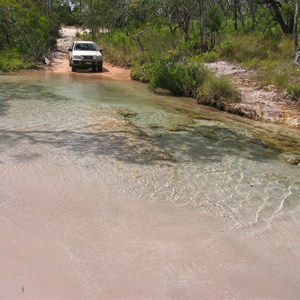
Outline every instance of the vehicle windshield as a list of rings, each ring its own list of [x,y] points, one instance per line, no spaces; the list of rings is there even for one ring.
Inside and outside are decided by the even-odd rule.
[[[96,45],[91,43],[79,43],[75,45],[74,50],[90,51],[96,51],[97,49]]]

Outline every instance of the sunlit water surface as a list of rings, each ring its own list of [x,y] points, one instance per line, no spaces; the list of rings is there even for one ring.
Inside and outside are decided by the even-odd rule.
[[[224,113],[196,105],[192,100],[153,95],[144,86],[134,82],[105,81],[92,74],[55,75],[40,73],[14,76],[0,76],[0,267],[1,271],[0,294],[5,298],[108,298],[112,299],[169,298],[300,298],[300,168],[286,163],[286,155],[299,155],[299,131],[278,132],[278,127],[265,127],[258,123],[245,124],[230,118]],[[274,132],[280,142],[273,140]]]

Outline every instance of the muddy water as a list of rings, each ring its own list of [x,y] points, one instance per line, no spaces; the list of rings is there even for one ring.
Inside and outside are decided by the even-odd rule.
[[[152,95],[143,86],[133,82],[100,80],[99,75],[84,74],[39,74],[0,76],[0,298],[11,299],[125,299],[274,298],[297,299],[300,295],[300,168],[286,163],[287,156],[299,154],[299,132],[252,122],[247,124],[239,119],[230,119],[226,114],[195,105],[192,101]]]

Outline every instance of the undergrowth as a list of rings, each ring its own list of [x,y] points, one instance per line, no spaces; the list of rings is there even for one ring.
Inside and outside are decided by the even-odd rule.
[[[36,63],[32,62],[29,60],[24,59],[17,51],[1,51],[0,54],[0,70],[4,72],[10,72],[22,70],[31,69],[36,69],[38,68]]]
[[[286,90],[295,100],[300,100],[300,66],[295,66],[294,61],[295,52],[294,49],[292,37],[268,37],[258,34],[254,34],[235,35],[231,35],[224,37],[224,41],[215,50],[219,55],[220,59],[230,61],[255,70],[257,75],[255,79],[260,85],[262,87],[269,85],[273,85]]]
[[[220,101],[232,102],[236,102],[240,100],[240,95],[237,90],[233,87],[229,81],[224,78],[218,78],[201,64],[170,56],[171,57],[157,59],[144,65],[139,68],[135,68],[132,73],[132,78],[145,82],[149,82],[149,87],[151,90],[164,89],[168,90],[173,94],[179,96],[183,96],[196,98],[198,102],[208,105],[218,106]]]

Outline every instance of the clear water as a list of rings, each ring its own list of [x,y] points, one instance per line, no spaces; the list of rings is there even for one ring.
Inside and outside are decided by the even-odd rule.
[[[21,296],[54,298],[204,298],[297,298],[300,294],[300,168],[286,163],[286,156],[300,155],[300,131],[244,120],[197,105],[192,100],[153,95],[144,86],[134,82],[103,81],[91,74],[61,74],[39,73],[24,75],[0,77],[0,213],[1,252],[0,266],[7,274],[0,284],[1,294],[8,299]]]

